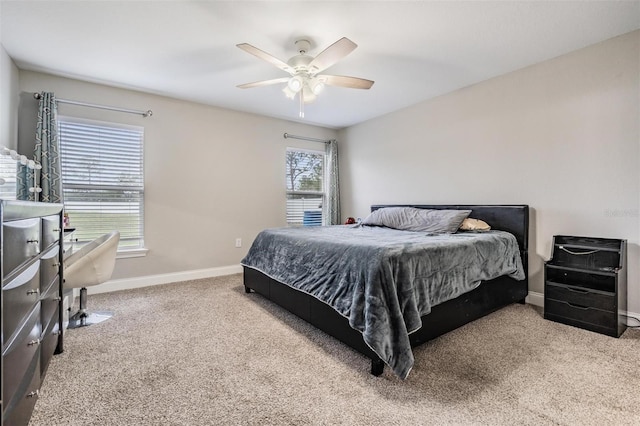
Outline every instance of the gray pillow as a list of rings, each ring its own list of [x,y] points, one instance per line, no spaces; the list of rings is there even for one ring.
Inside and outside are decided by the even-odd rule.
[[[402,230],[422,232],[426,232],[434,234],[449,233],[455,233],[458,229],[463,221],[471,212],[471,210],[444,210],[422,209],[410,207],[389,207],[380,209],[374,211],[362,221],[362,225],[382,226]]]

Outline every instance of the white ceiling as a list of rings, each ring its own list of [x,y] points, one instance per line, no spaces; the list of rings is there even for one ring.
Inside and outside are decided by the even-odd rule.
[[[0,5],[1,43],[20,69],[39,71],[148,92],[211,105],[297,121],[298,103],[285,98],[281,85],[240,90],[238,84],[287,76],[284,72],[235,47],[239,43],[249,43],[285,61],[296,53],[293,42],[302,36],[312,41],[311,56],[315,55],[344,35],[360,46],[343,60],[327,70],[327,74],[347,75],[376,80],[369,91],[328,86],[315,103],[307,105],[305,122],[333,128],[342,128],[589,45],[640,28],[640,1],[330,1],[112,1],[1,1]]]

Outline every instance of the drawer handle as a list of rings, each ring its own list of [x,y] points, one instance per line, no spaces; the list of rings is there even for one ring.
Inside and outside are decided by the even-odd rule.
[[[27,240],[27,243],[32,243],[36,244],[39,243],[39,240],[35,239],[31,240]]]
[[[39,390],[34,390],[36,391],[33,391],[26,395],[27,398],[31,398],[36,397],[39,395]]]
[[[589,290],[578,289],[570,288],[572,287],[567,287],[567,290],[572,292],[584,294],[590,293]]]
[[[56,268],[60,266],[60,265],[59,263],[55,263],[51,265],[53,266],[52,267]]]
[[[40,339],[34,339],[36,340],[32,340],[27,343],[28,346],[32,346],[40,344]]]
[[[31,289],[33,290],[29,290],[25,293],[27,293],[27,295],[31,295],[35,294],[35,295],[39,294],[39,289]]]
[[[564,302],[571,306],[575,308],[577,308],[583,310],[589,310],[590,308],[591,307],[578,305],[568,302]]]
[[[60,230],[59,228],[58,228],[54,229],[51,231],[56,233],[61,231]]]

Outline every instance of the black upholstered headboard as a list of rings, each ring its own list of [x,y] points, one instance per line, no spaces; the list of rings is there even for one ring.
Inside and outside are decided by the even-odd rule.
[[[375,205],[371,206],[371,211],[386,207],[411,207],[427,209],[473,210],[469,217],[482,220],[488,223],[492,229],[505,231],[509,232],[515,236],[518,242],[522,256],[523,264],[528,275],[528,243],[529,221],[529,206],[527,205],[431,205],[397,205]]]

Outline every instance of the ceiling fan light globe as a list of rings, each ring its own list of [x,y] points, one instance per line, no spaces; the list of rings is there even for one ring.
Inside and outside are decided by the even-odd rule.
[[[317,99],[316,94],[314,94],[312,90],[304,89],[302,92],[303,103],[308,104],[313,102]]]
[[[294,99],[296,94],[296,92],[292,91],[289,87],[288,85],[284,87],[283,91],[285,95],[288,99]]]
[[[323,91],[325,86],[323,82],[319,81],[313,81],[310,86],[311,90],[315,96],[319,94]]]
[[[289,89],[295,93],[299,92],[303,87],[304,82],[303,81],[302,77],[298,76],[294,76],[288,81],[287,85]]]

